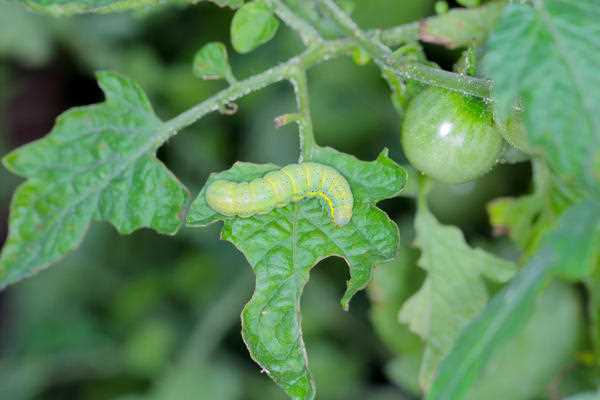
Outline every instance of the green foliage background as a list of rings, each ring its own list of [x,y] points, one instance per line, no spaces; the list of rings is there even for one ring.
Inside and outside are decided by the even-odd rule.
[[[124,237],[108,224],[92,224],[80,248],[63,259],[60,266],[0,292],[0,399],[165,399],[274,400],[288,398],[250,359],[240,334],[240,311],[251,296],[254,278],[244,257],[225,241],[215,241],[219,228],[183,229],[171,239],[145,229]],[[517,262],[521,249],[506,238],[493,236],[486,208],[492,199],[506,197],[489,206],[495,226],[520,224],[510,218],[516,206],[535,217],[549,197],[563,199],[545,186],[527,198],[513,199],[530,192],[532,168],[530,163],[502,164],[479,180],[458,186],[434,185],[429,195],[429,207],[420,204],[414,233],[415,203],[405,198],[388,199],[379,204],[401,228],[400,256],[378,267],[367,293],[358,293],[348,313],[339,306],[349,276],[347,267],[340,259],[325,259],[314,269],[302,299],[302,327],[320,400],[409,399],[420,397],[419,385],[430,386],[432,368],[442,362],[433,343],[441,342],[445,354],[465,323],[426,301],[469,305],[468,317],[476,316],[513,273],[514,265],[497,257]],[[205,1],[189,8],[184,3],[124,14],[94,15],[57,19],[25,11],[20,4],[0,1],[0,154],[48,133],[56,116],[71,107],[103,101],[93,72],[111,69],[134,79],[148,96],[158,118],[166,119],[182,112],[225,86],[222,82],[198,80],[192,68],[195,52],[211,40],[229,43],[229,27],[234,11]],[[528,305],[534,314],[518,336],[504,343],[470,394],[472,399],[555,399],[582,392],[578,398],[592,398],[599,381],[586,329],[581,286],[554,282],[537,302]],[[286,164],[298,161],[296,127],[274,128],[273,118],[295,110],[291,88],[281,83],[239,100],[239,111],[233,116],[210,115],[167,142],[156,154],[193,194],[199,193],[211,172],[228,169],[235,161]],[[392,159],[405,163],[399,143],[400,117],[389,98],[389,88],[373,64],[358,66],[346,57],[312,68],[308,74],[314,124],[318,142],[366,160],[375,160],[384,146]],[[385,27],[421,19],[433,13],[433,1],[367,0],[357,1],[353,14],[361,27]],[[282,24],[274,39],[245,56],[230,51],[230,61],[237,77],[251,76],[298,53],[303,48],[297,36]],[[490,260],[492,280],[469,275],[469,290],[443,292],[444,273],[454,266],[451,260],[431,257],[446,246],[455,250],[459,257]],[[9,199],[20,180],[0,168],[1,230],[6,233]],[[553,215],[543,215],[517,233],[516,243],[528,248]],[[460,56],[460,51],[427,44],[428,58],[449,69]],[[485,67],[500,80],[510,80],[518,71],[502,70],[490,59]],[[569,210],[574,217],[594,223],[595,209]],[[432,24],[427,29],[432,39],[451,34]],[[585,159],[566,172],[576,174],[591,161]],[[423,293],[440,282],[442,287],[425,299]],[[504,94],[507,105],[521,88]],[[29,0],[31,8],[44,7],[45,1]],[[597,137],[586,124],[583,129],[588,138]],[[469,245],[477,245],[494,255],[480,253]],[[126,9],[130,1],[113,3]],[[462,232],[439,224],[455,224]],[[225,236],[232,236],[231,226],[226,225]],[[122,232],[132,230],[116,222]],[[247,44],[236,44],[245,52]]]

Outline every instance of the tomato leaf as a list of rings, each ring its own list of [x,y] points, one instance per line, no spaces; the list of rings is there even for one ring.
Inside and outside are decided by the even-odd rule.
[[[426,347],[421,366],[420,379],[421,386],[425,391],[431,384],[435,373],[439,364],[452,347],[462,328],[484,308],[488,300],[488,294],[483,277],[498,282],[506,282],[515,272],[515,264],[496,257],[480,249],[474,249],[468,246],[458,228],[441,225],[426,207],[424,201],[420,201],[415,222],[416,234],[416,244],[421,250],[419,265],[427,271],[427,276],[419,291],[404,304],[400,312],[400,320],[410,326],[411,330],[426,340]]]
[[[193,71],[194,75],[202,79],[225,79],[232,80],[233,76],[228,59],[227,50],[224,44],[217,42],[212,42],[203,46],[195,55],[193,63]]]
[[[238,181],[248,181],[280,168],[272,164],[260,165],[238,162],[229,170],[210,176],[205,187],[193,203],[188,216],[188,226],[203,226],[220,220],[224,221],[222,237],[232,243],[246,256],[256,275],[256,285],[254,295],[242,312],[243,336],[252,357],[274,381],[279,384],[293,399],[314,399],[315,389],[309,369],[300,324],[300,298],[311,269],[319,260],[331,256],[343,257],[349,265],[351,276],[341,303],[345,309],[354,294],[365,287],[370,280],[373,266],[394,257],[398,244],[398,229],[385,213],[375,206],[378,201],[395,196],[405,185],[406,173],[383,152],[375,161],[365,162],[329,148],[316,148],[310,161],[332,166],[345,176],[351,187],[354,199],[353,215],[350,223],[342,227],[335,226],[319,200],[306,199],[272,211],[268,214],[248,218],[226,217],[218,214],[209,207],[205,197],[206,187],[217,178]]]
[[[557,224],[543,239],[541,249],[501,292],[492,299],[481,315],[465,328],[449,355],[442,362],[436,379],[427,398],[431,400],[446,399],[462,399],[475,381],[492,354],[498,347],[517,332],[527,320],[538,293],[550,279],[556,276],[572,279],[580,279],[589,274],[598,261],[600,249],[600,204],[592,200],[584,200],[568,209],[560,218]]]
[[[0,56],[4,59],[11,57],[16,59],[20,62],[28,65],[39,66],[43,65],[48,62],[52,54],[52,35],[47,23],[40,15],[36,15],[28,11],[18,3],[14,2],[2,2],[0,5]],[[3,84],[4,91],[8,88],[8,84]]]
[[[261,45],[266,43],[272,39],[276,33],[279,27],[279,22],[270,6],[262,0],[256,0],[246,4],[236,11],[231,24],[231,38],[232,44],[235,50],[240,53],[246,53],[250,52]]]
[[[28,179],[16,191],[11,204],[8,237],[0,257],[0,288],[33,274],[46,267],[77,247],[81,241],[92,219],[109,221],[122,233],[128,233],[143,227],[149,227],[162,234],[174,234],[181,224],[180,215],[188,200],[187,190],[155,156],[157,149],[169,136],[171,130],[158,119],[143,91],[131,80],[110,72],[102,72],[97,74],[99,83],[107,98],[104,103],[71,109],[60,116],[51,132],[45,137],[11,152],[2,161],[10,171]]]
[[[595,0],[536,0],[533,7],[522,4],[512,4],[507,7],[487,45],[488,51],[483,61],[483,71],[495,81],[494,97],[496,110],[502,120],[508,117],[518,98],[524,107],[524,120],[532,145],[541,149],[545,158],[556,173],[567,183],[574,182],[598,192],[600,179],[600,114],[597,107],[600,102],[600,59],[597,55],[600,47],[600,3]]]
[[[128,10],[141,9],[156,6],[164,3],[155,0],[22,0],[20,1],[33,10],[57,16],[69,15],[87,13],[106,13],[123,11]],[[238,8],[242,6],[244,0],[208,0],[222,7]],[[192,3],[204,0],[183,0]],[[177,4],[177,1],[172,2]]]

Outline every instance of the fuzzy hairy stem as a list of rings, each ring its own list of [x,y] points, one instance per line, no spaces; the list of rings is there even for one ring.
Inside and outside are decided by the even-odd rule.
[[[380,67],[389,69],[404,79],[412,79],[430,85],[437,86],[482,98],[490,101],[491,95],[492,81],[454,73],[434,68],[422,64],[397,62],[392,56],[392,51],[382,42],[372,39],[368,34],[361,30],[351,18],[332,0],[319,0],[324,8],[346,34],[355,39],[360,46],[371,55]]]
[[[358,46],[363,46],[367,41],[371,43],[378,38],[384,46],[395,46],[419,39],[418,24],[410,23],[389,29],[372,31],[363,34],[360,39],[353,37],[334,40],[319,41],[300,54],[283,63],[258,74],[234,83],[230,86],[163,124],[161,129],[162,133],[156,143],[157,147],[173,136],[180,130],[192,124],[211,112],[217,111],[225,105],[234,101],[250,93],[284,80],[291,80],[293,74],[297,69],[306,70],[324,61],[343,55],[349,54]],[[419,64],[404,64],[392,66],[394,70],[406,77],[430,84],[445,87],[472,95],[487,98],[489,91],[488,84],[480,85],[482,80],[471,78],[445,71],[428,68]]]
[[[297,105],[300,113],[300,117],[298,120],[300,135],[300,146],[301,150],[300,163],[305,159],[310,160],[311,158],[312,151],[316,146],[310,109],[308,88],[305,69],[298,68],[292,72],[290,81],[291,81],[294,87]]]
[[[285,4],[283,0],[267,0],[268,4],[273,8],[278,17],[299,34],[305,46],[323,41],[318,31],[311,25],[303,19],[299,17]]]

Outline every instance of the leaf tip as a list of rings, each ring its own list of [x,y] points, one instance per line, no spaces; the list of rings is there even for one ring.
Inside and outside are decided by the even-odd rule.
[[[388,158],[389,156],[389,149],[386,147],[385,146],[379,154],[378,157],[384,157]]]
[[[101,82],[120,77],[117,73],[111,70],[99,70],[94,72],[94,74],[98,82]]]
[[[9,152],[9,153],[2,157],[1,162],[4,167],[8,170],[12,172],[14,172],[14,166],[15,156],[14,152]],[[1,273],[0,276],[1,278]]]
[[[340,303],[342,303],[341,304],[343,311],[348,312],[349,310],[349,303],[350,299],[345,299],[343,298]]]
[[[351,299],[352,299],[357,292],[359,290],[363,288],[359,288],[353,287],[351,281],[348,281],[348,286],[345,293],[340,301],[341,306],[344,311],[349,311],[349,307]]]

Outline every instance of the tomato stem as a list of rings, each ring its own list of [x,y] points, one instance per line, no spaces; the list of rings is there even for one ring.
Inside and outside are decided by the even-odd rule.
[[[267,3],[271,6],[278,17],[299,34],[303,43],[307,46],[323,41],[318,31],[311,25],[303,19],[299,17],[281,0],[267,0]]]
[[[412,79],[426,84],[440,87],[489,100],[491,96],[492,81],[454,73],[412,62],[408,63],[394,59],[391,49],[380,41],[370,36],[359,28],[357,24],[332,0],[319,0],[324,8],[337,23],[340,28],[359,43],[371,56],[382,69],[389,69],[403,79]]]
[[[155,145],[159,146],[182,129],[192,124],[211,112],[218,111],[222,106],[277,82],[291,78],[291,74],[297,69],[304,71],[322,62],[344,55],[350,55],[358,45],[364,46],[357,38],[351,37],[333,40],[320,40],[315,42],[302,53],[279,65],[273,67],[261,73],[239,81],[232,81],[230,86],[163,124]],[[489,82],[427,67],[423,65],[404,64],[400,66],[394,66],[393,71],[403,70],[403,76],[409,76],[419,81],[460,91],[466,94],[482,97],[487,97]],[[418,40],[419,36],[418,24],[410,23],[382,31],[376,30],[362,33],[361,40],[371,43],[377,38],[383,45],[395,46],[408,42]],[[276,12],[280,17],[283,9],[276,5],[280,2],[271,0]],[[292,29],[301,29],[299,24],[290,22]],[[308,30],[303,30],[306,38]],[[304,27],[309,26],[304,22]]]
[[[310,160],[312,152],[316,145],[313,129],[312,119],[310,111],[309,96],[305,69],[295,68],[291,74],[290,80],[293,85],[297,104],[300,114],[298,121],[300,137],[300,149],[301,151],[299,163],[305,160]]]

